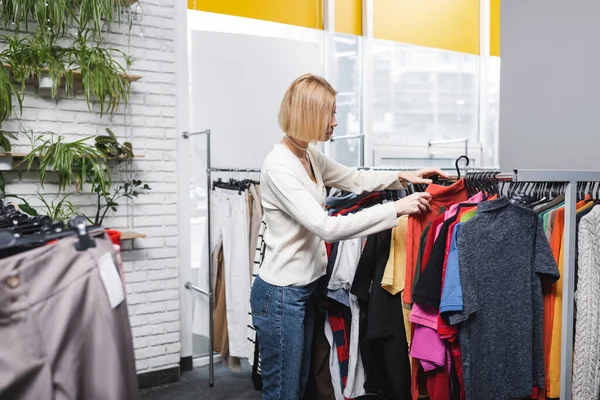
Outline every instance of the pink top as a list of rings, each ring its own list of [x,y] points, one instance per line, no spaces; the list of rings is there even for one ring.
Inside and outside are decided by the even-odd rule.
[[[436,309],[422,306],[415,303],[412,309],[409,320],[416,325],[413,340],[412,338],[410,353],[411,357],[419,360],[425,371],[430,371],[446,365],[446,347],[437,332],[438,314]]]
[[[444,220],[448,219],[455,215],[458,209],[459,205],[464,203],[455,203],[448,208],[445,212],[444,216]],[[475,195],[466,201],[465,203],[479,203],[484,200],[484,196],[483,192],[480,192]],[[442,228],[442,223],[437,227],[435,235],[436,240]]]

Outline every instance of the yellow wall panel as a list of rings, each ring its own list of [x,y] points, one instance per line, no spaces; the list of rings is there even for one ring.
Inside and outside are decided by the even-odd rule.
[[[490,56],[500,56],[500,0],[490,0]]]
[[[335,0],[335,31],[339,33],[358,35],[362,35],[362,4],[361,0]]]
[[[269,21],[305,27],[322,29],[322,0],[188,0],[188,8],[203,11],[237,16]]]
[[[479,0],[374,0],[374,34],[376,38],[467,53],[479,54]]]

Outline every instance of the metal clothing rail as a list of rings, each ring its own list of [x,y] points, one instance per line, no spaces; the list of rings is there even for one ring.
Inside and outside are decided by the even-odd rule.
[[[255,173],[260,172],[260,169],[246,168],[216,168],[212,167],[211,158],[211,129],[194,132],[183,132],[182,137],[188,140],[191,136],[202,135],[206,135],[207,153],[207,166],[206,170],[207,174],[207,230],[208,250],[207,254],[208,264],[208,292],[194,285],[190,282],[185,282],[184,287],[189,290],[197,292],[208,297],[209,301],[209,344],[208,348],[209,364],[209,387],[214,387],[214,350],[213,346],[214,332],[214,295],[212,287],[212,275],[213,269],[211,253],[211,201],[210,190],[208,190],[211,186],[213,172],[248,172]]]

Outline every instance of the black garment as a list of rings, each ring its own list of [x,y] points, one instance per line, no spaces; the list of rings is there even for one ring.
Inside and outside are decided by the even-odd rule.
[[[311,366],[306,390],[304,396],[304,400],[335,400],[335,395],[329,367],[330,351],[330,346],[324,331],[324,327],[326,316],[321,310],[315,310],[315,327],[313,339],[313,344]]]
[[[389,400],[398,400],[411,399],[411,382],[407,343],[404,326],[401,295],[394,296],[381,288],[381,283],[388,258],[391,239],[391,229],[383,232],[369,236],[359,262],[351,292],[358,297],[360,306],[359,339],[360,350],[366,375],[365,390],[370,393],[378,394]]]

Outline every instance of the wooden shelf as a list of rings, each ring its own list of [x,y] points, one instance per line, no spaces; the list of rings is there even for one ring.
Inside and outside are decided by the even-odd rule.
[[[142,233],[134,232],[121,232],[121,240],[125,240],[142,239],[147,237],[147,235]]]
[[[144,77],[139,75],[134,75],[124,74],[123,77],[130,82],[134,82],[142,79]],[[73,79],[76,81],[81,81],[82,75],[80,70],[72,70],[73,75]],[[3,64],[3,67],[9,70],[11,70],[11,66],[7,64]],[[44,72],[48,72],[50,70],[47,68],[42,68],[43,73]]]
[[[4,153],[0,152],[0,157],[7,157],[11,156],[15,158],[23,158],[29,155],[28,153]],[[146,157],[142,155],[137,155],[132,159],[143,159]],[[128,160],[123,157],[121,157],[125,160]],[[36,155],[36,158],[40,156],[38,155]]]

